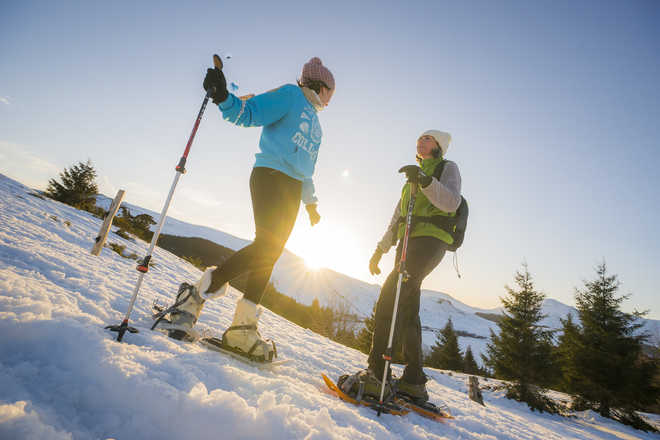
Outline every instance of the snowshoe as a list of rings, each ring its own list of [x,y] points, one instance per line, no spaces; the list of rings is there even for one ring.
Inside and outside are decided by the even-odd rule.
[[[274,342],[268,339],[263,339],[257,329],[257,325],[260,313],[256,304],[244,298],[237,302],[235,313],[232,324],[224,333],[222,337],[222,342],[223,348],[235,352],[248,358],[257,361],[267,362],[272,361],[274,357],[278,357]]]
[[[153,316],[154,322],[151,328],[152,330],[156,329],[168,331],[168,336],[178,340],[194,341],[192,329],[196,319],[193,315],[186,311],[178,308],[189,301],[195,294],[195,287],[189,284],[184,282],[179,287],[174,304],[168,307],[164,307],[154,304],[154,311],[156,312]]]
[[[165,332],[170,337],[174,339],[190,342],[196,341],[199,337],[199,336],[195,330],[188,326],[177,325],[172,323],[170,316],[176,306],[176,302],[173,306],[168,307],[164,307],[154,302],[153,308],[154,312],[152,316],[154,322],[151,327],[151,330],[159,330]],[[192,287],[186,283],[182,283],[180,290]]]
[[[225,283],[219,290],[212,292],[207,292],[211,284],[213,271],[217,267],[211,266],[205,270],[200,279],[194,286],[185,282],[180,285],[173,305],[160,311],[154,315],[155,322],[152,327],[152,331],[159,324],[161,329],[169,328],[169,337],[180,340],[190,340],[193,328],[197,321],[206,300],[217,298],[224,295],[227,291],[229,283]],[[169,318],[168,322],[161,321],[169,314]]]
[[[437,421],[441,421],[445,419],[449,419],[453,418],[448,409],[445,405],[439,406],[433,403],[427,401],[422,403],[417,403],[413,400],[409,399],[406,395],[396,395],[393,401],[402,407],[415,412],[423,416]]]
[[[401,406],[417,413],[425,417],[438,421],[449,418],[453,418],[445,405],[441,407],[428,401],[429,397],[425,384],[410,384],[399,379],[394,379],[392,388],[395,395],[394,401]]]
[[[270,361],[265,361],[261,359],[256,359],[248,357],[243,353],[239,353],[234,350],[229,350],[224,344],[221,338],[214,337],[200,338],[199,343],[203,346],[209,349],[217,352],[226,354],[241,361],[261,369],[270,369],[274,367],[290,363],[294,360],[290,358],[280,359],[277,358],[277,354],[275,351],[273,357]]]
[[[352,375],[343,375],[338,378],[337,383],[338,387],[346,394],[354,398],[359,401],[366,399],[378,401],[380,397],[382,382],[375,376],[371,370],[366,369],[358,372]],[[390,384],[386,382],[384,396],[384,401],[391,400],[394,396]]]
[[[347,402],[357,405],[365,406],[381,413],[396,415],[406,415],[409,411],[390,399],[384,399],[381,405],[377,398],[363,392],[352,396],[344,392],[340,386],[343,385],[348,388],[346,381],[355,382],[350,378],[357,375],[342,375],[336,384],[324,374],[321,374],[326,385],[334,395]],[[354,389],[352,384],[349,391]]]

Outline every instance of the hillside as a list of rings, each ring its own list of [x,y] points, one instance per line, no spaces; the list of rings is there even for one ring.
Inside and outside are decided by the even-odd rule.
[[[235,360],[148,330],[152,300],[170,301],[180,281],[196,279],[201,272],[167,251],[156,248],[153,265],[141,290],[131,321],[141,332],[127,335],[121,344],[103,326],[121,321],[137,277],[135,262],[105,248],[97,258],[88,253],[101,221],[90,215],[54,201],[32,197],[30,189],[0,175],[0,353],[0,438],[5,439],[260,439],[542,439],[546,440],[607,438],[612,439],[656,438],[586,411],[567,418],[531,412],[525,405],[505,399],[502,392],[484,389],[485,408],[467,399],[465,376],[428,369],[430,399],[448,406],[455,418],[440,424],[415,415],[378,417],[372,410],[350,406],[327,394],[318,374],[325,372],[333,377],[365,367],[366,356],[294,325],[268,311],[263,311],[261,332],[277,341],[280,355],[293,361],[274,372],[262,371]],[[228,326],[238,292],[232,289],[227,297],[208,304],[201,318],[200,327],[214,333]],[[144,254],[147,244],[112,237],[129,252]]]

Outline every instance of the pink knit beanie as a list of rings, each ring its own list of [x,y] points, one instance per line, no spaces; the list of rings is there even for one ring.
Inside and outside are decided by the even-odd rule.
[[[328,88],[333,89],[335,88],[335,82],[332,74],[322,63],[318,57],[313,57],[303,66],[301,78],[301,83],[304,87],[312,81],[322,81]]]

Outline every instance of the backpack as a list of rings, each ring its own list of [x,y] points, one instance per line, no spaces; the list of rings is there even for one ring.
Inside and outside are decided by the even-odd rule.
[[[432,217],[433,223],[447,232],[453,237],[453,244],[449,245],[448,250],[454,252],[463,244],[469,211],[468,204],[465,198],[461,195],[461,201],[454,217],[448,217],[442,216]],[[442,174],[446,160],[443,160],[436,168],[432,176],[439,180]]]
[[[456,212],[455,221],[455,229],[450,232],[454,240],[453,244],[448,246],[450,251],[455,252],[463,243],[466,229],[469,210],[467,202],[465,198],[461,195],[461,202]]]

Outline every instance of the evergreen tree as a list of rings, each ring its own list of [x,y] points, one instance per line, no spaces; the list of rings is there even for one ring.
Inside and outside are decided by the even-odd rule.
[[[347,327],[341,327],[336,330],[333,340],[348,347],[356,348],[356,338],[355,334],[351,328]]]
[[[115,218],[114,223],[119,229],[118,234],[129,232],[145,241],[149,242],[153,236],[153,232],[150,230],[150,226],[157,224],[149,214],[140,214],[136,216],[132,216],[129,210],[125,206],[121,206],[120,211],[120,215]]]
[[[458,343],[457,336],[454,330],[451,317],[441,332],[436,335],[436,341],[431,350],[428,361],[428,365],[433,368],[446,369],[456,371],[462,371],[463,367],[463,360]]]
[[[518,290],[505,286],[508,296],[500,298],[506,312],[498,324],[500,331],[499,336],[491,331],[491,340],[487,345],[485,360],[486,364],[491,367],[496,377],[514,382],[508,389],[507,396],[527,403],[532,409],[553,410],[549,403],[536,388],[551,384],[554,371],[552,333],[539,323],[546,316],[542,314],[542,307],[545,295],[535,290],[527,265],[523,263],[523,271],[516,271],[515,280]]]
[[[357,316],[351,312],[350,304],[345,301],[339,301],[333,305],[330,309],[332,312],[332,324],[333,332],[332,339],[346,346],[355,347],[356,343],[356,337],[354,331],[354,327],[357,320]]]
[[[95,181],[97,174],[90,160],[85,163],[80,162],[76,165],[66,168],[60,174],[61,183],[54,179],[50,179],[45,194],[49,197],[80,209],[84,209],[89,210],[95,207],[95,196],[98,192],[98,188]]]
[[[334,336],[333,325],[334,318],[332,309],[325,307],[321,307],[318,298],[314,298],[312,302],[310,311],[311,321],[310,329],[316,333],[326,337],[331,338]]]
[[[368,354],[370,351],[372,342],[373,334],[375,327],[375,318],[376,304],[374,304],[371,315],[364,320],[364,327],[360,329],[357,336],[356,345],[358,349],[364,353]]]
[[[648,338],[647,334],[638,332],[642,325],[637,319],[645,314],[637,312],[630,314],[620,310],[621,303],[630,295],[616,296],[620,285],[616,275],[608,276],[606,264],[603,263],[596,268],[596,276],[594,280],[585,282],[583,289],[576,289],[575,297],[581,326],[573,336],[577,342],[568,346],[565,370],[569,373],[567,384],[569,391],[575,395],[577,404],[593,408],[606,418],[614,416],[625,422],[646,429],[643,422],[633,412],[656,402],[660,394],[660,390],[653,381],[658,369],[655,361],[647,358],[643,353],[643,344]],[[614,409],[622,409],[624,413],[613,412]]]
[[[464,359],[464,366],[463,371],[468,374],[478,375],[482,372],[477,363],[474,357],[470,346],[468,346],[465,352]]]
[[[157,224],[154,220],[150,215],[146,214],[140,214],[132,218],[131,222],[133,226],[134,230],[138,231],[138,236],[146,241],[150,241],[153,236],[153,232],[150,230],[150,226]]]
[[[565,319],[560,319],[562,326],[562,333],[559,338],[556,350],[556,356],[561,372],[559,380],[558,388],[563,391],[570,391],[573,387],[579,372],[575,369],[576,367],[573,361],[576,354],[582,350],[579,326],[574,322],[572,314],[570,312]]]

